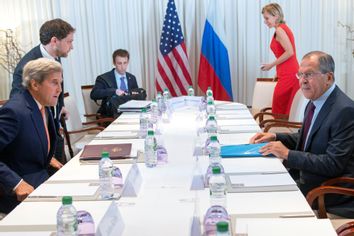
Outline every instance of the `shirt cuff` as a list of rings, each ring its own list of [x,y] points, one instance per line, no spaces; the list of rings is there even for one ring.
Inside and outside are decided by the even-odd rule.
[[[18,183],[13,189],[14,192],[18,186],[23,182],[23,179],[21,179]]]

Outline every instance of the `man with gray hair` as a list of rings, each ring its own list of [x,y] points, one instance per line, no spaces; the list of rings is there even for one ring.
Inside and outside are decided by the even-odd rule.
[[[285,160],[287,167],[293,170],[297,170],[299,174],[297,181],[302,192],[305,195],[313,189],[321,185],[323,182],[336,177],[354,177],[354,102],[335,85],[334,71],[335,65],[333,58],[328,54],[318,51],[314,51],[305,55],[302,60],[297,76],[299,80],[301,90],[306,98],[310,100],[306,108],[302,127],[298,133],[287,134],[277,133],[258,133],[249,141],[253,143],[270,142],[259,150],[264,155],[272,154],[281,159]],[[346,197],[342,195],[326,195],[325,202],[327,207],[332,206],[326,210],[332,209],[331,213],[349,218],[354,218],[354,197]]]
[[[49,108],[57,104],[59,95],[62,91],[62,66],[56,61],[44,58],[40,58],[27,63],[23,72],[23,80],[24,92],[15,94],[0,110],[0,189],[2,193],[0,199],[0,212],[6,213],[10,212],[13,208],[27,197],[34,189],[47,180],[48,176],[47,170],[55,149],[57,134],[52,112]]]

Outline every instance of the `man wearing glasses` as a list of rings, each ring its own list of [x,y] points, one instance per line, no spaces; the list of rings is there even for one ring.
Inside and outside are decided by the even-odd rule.
[[[251,138],[250,143],[270,142],[259,150],[264,155],[272,154],[281,159],[285,160],[286,167],[299,171],[299,179],[295,179],[304,195],[314,188],[319,186],[325,181],[332,178],[341,176],[354,177],[354,102],[335,85],[334,70],[335,66],[333,58],[324,52],[314,51],[305,55],[302,60],[297,76],[299,80],[301,90],[306,98],[310,100],[306,108],[303,125],[299,132],[290,134],[276,133],[259,133]],[[346,198],[339,195],[329,195],[325,200],[326,206],[337,205],[345,206],[348,211],[344,212],[333,212],[334,214],[341,215],[345,217],[354,217],[354,197]]]

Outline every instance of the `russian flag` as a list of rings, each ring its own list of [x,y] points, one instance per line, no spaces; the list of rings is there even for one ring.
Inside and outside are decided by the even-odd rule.
[[[205,93],[209,85],[213,91],[214,99],[218,100],[233,101],[231,82],[229,62],[228,52],[223,41],[225,35],[222,10],[221,4],[217,4],[217,0],[210,0],[208,11],[203,34],[198,79],[198,84],[201,90]],[[217,13],[221,11],[221,15]]]

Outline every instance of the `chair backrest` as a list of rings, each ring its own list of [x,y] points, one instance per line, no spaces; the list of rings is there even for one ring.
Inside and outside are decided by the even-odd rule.
[[[88,114],[96,114],[99,108],[99,105],[94,101],[90,98],[90,94],[93,88],[93,85],[83,85],[82,87],[81,85],[81,90],[84,103],[85,113]]]
[[[289,121],[296,122],[301,122],[303,121],[304,113],[306,106],[309,100],[305,98],[300,88],[295,95],[292,102],[291,108],[289,114]]]
[[[69,93],[65,93],[64,96],[64,103],[66,108],[69,112],[69,117],[66,121],[67,130],[70,131],[79,130],[83,129],[83,127],[81,117],[74,98],[70,96],[69,97]],[[83,132],[81,133],[71,134],[70,136],[70,140],[72,144],[76,142],[86,134]]]
[[[270,107],[272,106],[273,94],[275,86],[277,82],[274,78],[257,78],[254,88],[253,94],[252,105],[252,109],[256,111],[266,107]]]

